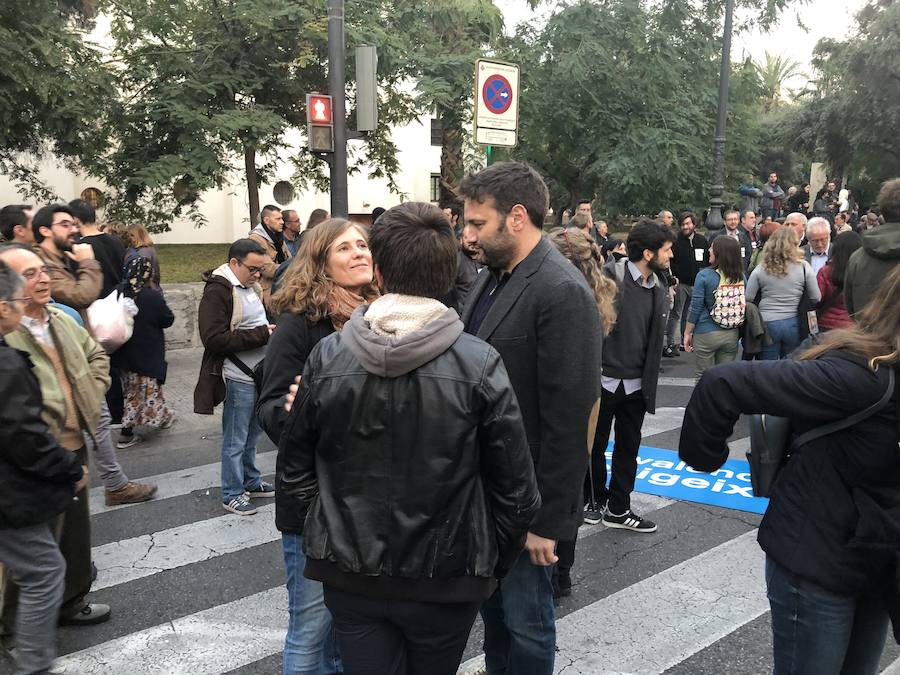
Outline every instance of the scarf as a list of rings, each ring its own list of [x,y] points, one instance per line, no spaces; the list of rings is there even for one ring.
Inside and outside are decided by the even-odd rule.
[[[423,328],[431,322],[447,313],[448,307],[434,299],[422,297],[388,293],[377,300],[370,305],[364,316],[372,331],[378,335],[399,338]]]
[[[327,302],[328,311],[328,315],[337,331],[340,331],[355,309],[360,305],[366,302],[366,298],[342,287],[335,285],[329,294]]]
[[[135,297],[149,283],[152,273],[152,262],[148,259],[139,255],[131,257],[125,264],[124,271],[125,293],[126,297]]]
[[[271,240],[275,248],[276,256],[275,262],[279,264],[283,263],[286,259],[283,244],[284,240],[283,236],[283,232],[276,232],[270,229],[265,223],[261,221],[261,226]]]

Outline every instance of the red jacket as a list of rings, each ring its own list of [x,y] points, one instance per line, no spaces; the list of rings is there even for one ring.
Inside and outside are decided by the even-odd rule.
[[[837,288],[832,279],[832,266],[830,262],[820,269],[817,275],[817,281],[821,295],[821,301],[818,305],[819,308],[826,308],[824,312],[817,310],[819,328],[829,330],[853,326],[853,322],[848,313],[844,304],[843,290]]]

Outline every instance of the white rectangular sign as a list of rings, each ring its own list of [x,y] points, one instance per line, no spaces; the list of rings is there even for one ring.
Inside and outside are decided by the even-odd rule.
[[[475,116],[476,142],[491,145],[515,146],[516,142],[516,134],[518,123],[519,65],[479,58],[476,62],[475,87]]]

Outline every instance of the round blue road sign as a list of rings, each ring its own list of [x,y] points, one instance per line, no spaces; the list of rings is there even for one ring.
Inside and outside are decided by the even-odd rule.
[[[495,74],[489,77],[484,83],[482,93],[482,98],[485,105],[489,111],[495,114],[503,114],[509,109],[512,103],[513,97],[512,87],[507,79],[501,75]]]

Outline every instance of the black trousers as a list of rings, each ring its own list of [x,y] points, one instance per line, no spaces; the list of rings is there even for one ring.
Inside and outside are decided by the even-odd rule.
[[[461,660],[474,621],[481,603],[440,603],[388,600],[376,600],[324,585],[324,602],[331,613],[345,675],[455,675]]]
[[[121,422],[124,411],[124,395],[122,383],[122,372],[116,367],[110,365],[109,371],[111,378],[111,384],[105,395],[112,422],[117,424]]]
[[[647,409],[640,390],[627,395],[621,382],[616,392],[602,391],[600,408],[591,457],[592,484],[588,475],[585,482],[585,501],[588,502],[592,489],[595,503],[600,507],[608,500],[609,511],[614,514],[622,514],[630,509],[630,495],[634,488],[637,466],[637,457],[641,439],[641,429]],[[609,488],[606,487],[607,472],[605,452],[614,421],[616,435],[612,459],[612,473]]]

